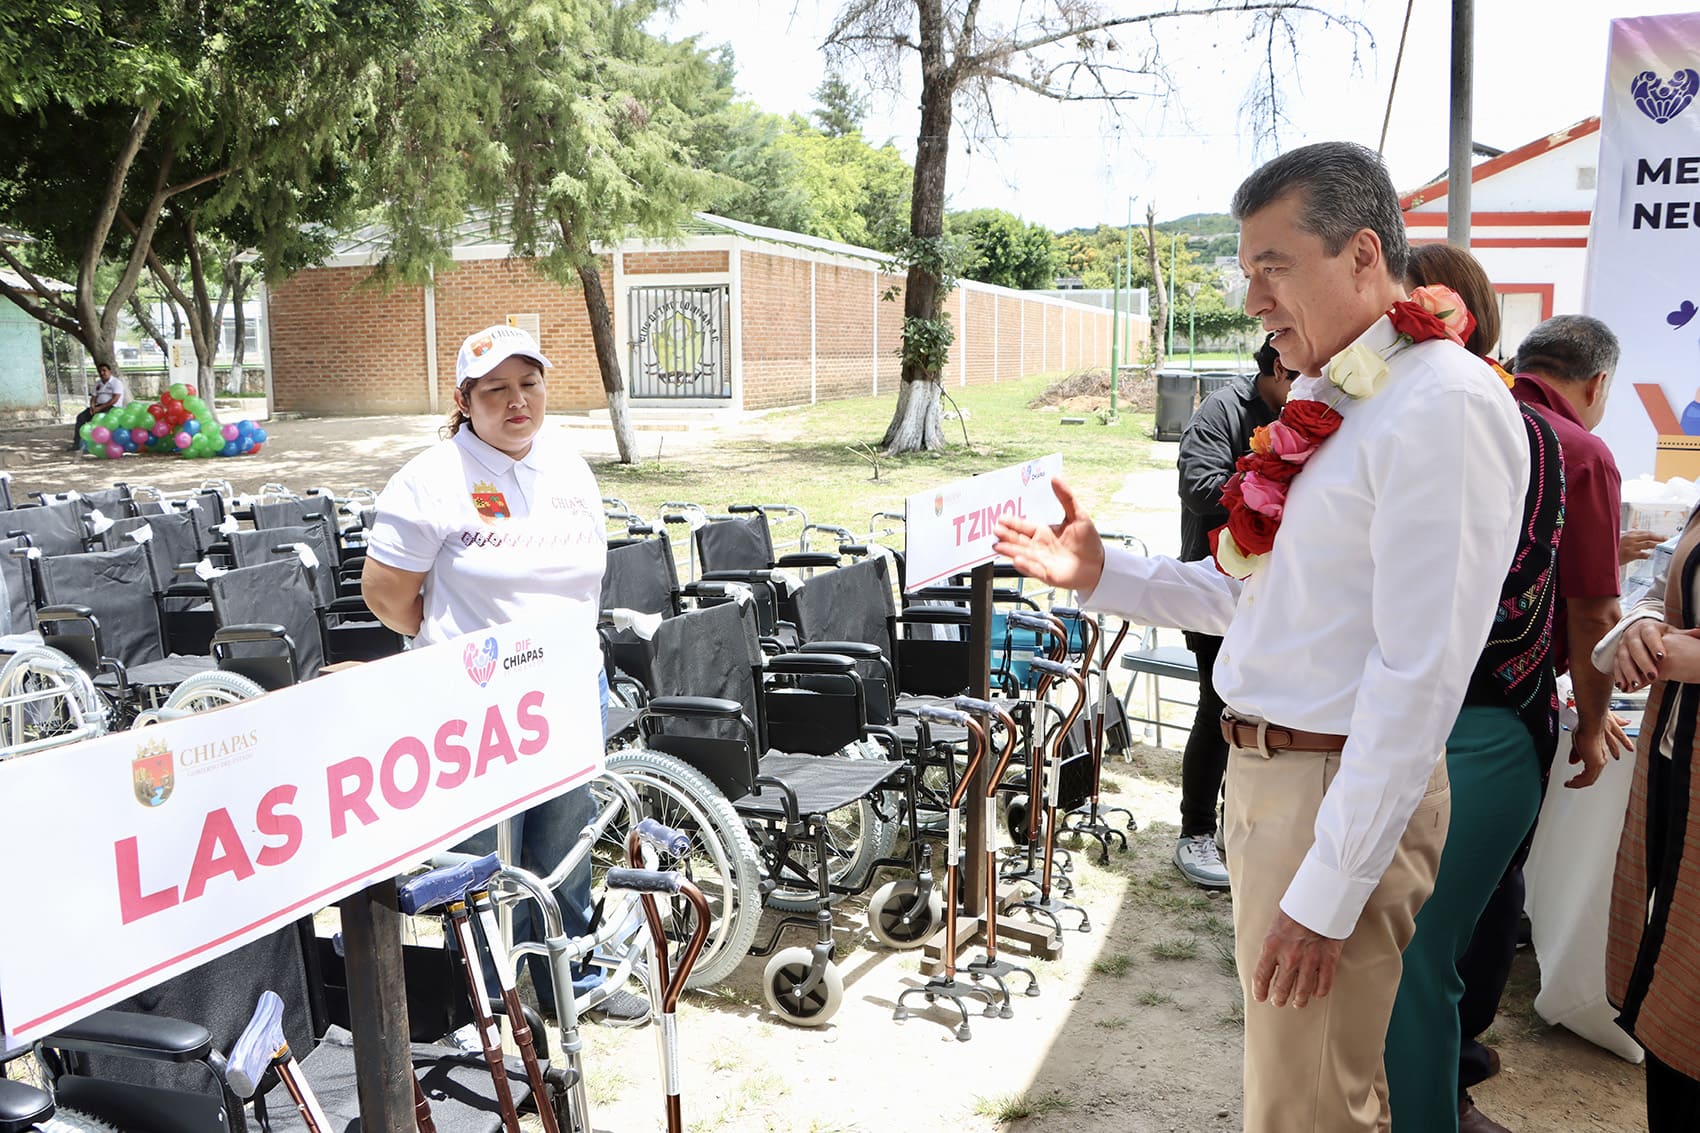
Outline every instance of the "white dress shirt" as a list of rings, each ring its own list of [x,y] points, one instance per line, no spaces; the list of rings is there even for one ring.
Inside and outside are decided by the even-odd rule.
[[[530,617],[564,617],[574,638],[594,640],[606,554],[605,523],[595,480],[586,462],[544,426],[525,456],[516,461],[482,441],[465,424],[453,437],[422,452],[397,472],[379,496],[367,551],[373,559],[398,569],[425,574],[422,624],[415,641],[424,646],[492,625]]]
[[[1082,603],[1141,622],[1225,636],[1214,672],[1216,689],[1233,713],[1279,725],[1349,737],[1316,819],[1315,840],[1280,903],[1290,918],[1329,938],[1347,938],[1391,859],[1441,754],[1492,623],[1498,596],[1513,556],[1529,469],[1526,437],[1514,401],[1501,380],[1479,359],[1447,340],[1431,340],[1393,354],[1386,387],[1368,400],[1345,399],[1321,377],[1295,381],[1291,397],[1325,399],[1346,418],[1293,481],[1276,542],[1264,567],[1243,584],[1220,573],[1210,559],[1187,564],[1108,547],[1102,581]],[[1398,338],[1384,316],[1359,339],[1385,357]]]

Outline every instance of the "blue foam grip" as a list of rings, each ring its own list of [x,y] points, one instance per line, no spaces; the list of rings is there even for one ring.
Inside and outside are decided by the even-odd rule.
[[[1012,611],[1006,616],[1011,623],[1025,628],[1042,631],[1049,633],[1056,628],[1051,618],[1045,616],[1024,611]]]
[[[1028,663],[1030,667],[1038,671],[1058,677],[1065,677],[1073,673],[1073,668],[1069,665],[1052,661],[1048,659],[1035,656]]]
[[[416,915],[463,898],[473,880],[475,862],[465,862],[432,870],[409,880],[398,887],[398,908],[404,915]]]
[[[472,890],[481,890],[487,888],[490,880],[501,868],[501,863],[496,853],[492,852],[466,864],[471,872],[468,888]]]
[[[915,713],[919,718],[960,727],[966,727],[969,723],[969,717],[964,713],[956,710],[929,705],[924,705],[916,708]]]
[[[604,880],[607,889],[645,893],[676,894],[680,892],[685,875],[678,871],[657,871],[621,868],[611,868],[606,872]]]
[[[658,850],[676,856],[682,856],[690,846],[690,836],[647,817],[638,823],[636,829],[640,837]]]
[[[988,716],[994,716],[1004,711],[1006,706],[987,700],[966,696],[958,696],[953,699],[952,704],[958,711],[977,713]]]

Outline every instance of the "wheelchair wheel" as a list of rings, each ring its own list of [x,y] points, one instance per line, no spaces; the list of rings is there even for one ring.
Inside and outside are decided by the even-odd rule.
[[[110,710],[85,672],[68,656],[48,646],[31,646],[14,655],[0,670],[0,754],[14,754],[10,749],[31,749],[68,743],[106,733],[110,724]]]
[[[644,803],[648,816],[691,836],[692,844],[687,854],[662,866],[683,870],[707,897],[714,920],[706,944],[690,976],[687,987],[706,987],[722,981],[750,951],[760,920],[759,871],[755,848],[731,803],[706,777],[673,756],[643,748],[627,748],[608,754],[605,767],[627,778]],[[689,936],[688,905],[673,908],[675,941],[681,950]],[[609,857],[623,865],[625,830],[608,830]]]
[[[176,687],[164,703],[163,708],[200,712],[263,696],[266,691],[254,681],[235,673],[213,670],[193,675]]]
[[[817,986],[805,995],[799,991],[807,979],[813,960],[812,948],[796,946],[780,950],[769,960],[764,971],[763,985],[764,997],[770,1009],[787,1021],[799,1026],[818,1027],[829,1021],[842,1004],[844,996],[843,977],[837,965],[829,961]]]
[[[878,809],[869,798],[828,815],[827,843],[829,858],[828,875],[831,885],[858,889],[867,883],[876,860],[891,856],[898,835],[901,798],[899,792],[885,792]],[[766,900],[770,907],[784,911],[813,911],[819,903],[819,890],[814,884],[801,885],[798,873],[813,879],[815,871],[815,852],[812,843],[799,839],[789,845],[791,868]],[[844,748],[841,757],[884,760],[885,755],[877,746],[857,744]],[[881,808],[890,817],[881,819]]]
[[[913,949],[923,944],[934,932],[943,919],[943,899],[937,888],[930,889],[927,902],[921,903],[918,898],[918,882],[909,879],[888,882],[873,893],[866,911],[870,931],[884,946],[898,950]]]

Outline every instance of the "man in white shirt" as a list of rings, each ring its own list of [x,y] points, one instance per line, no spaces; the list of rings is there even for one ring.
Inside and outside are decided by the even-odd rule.
[[[81,427],[95,416],[109,409],[126,405],[129,399],[127,388],[108,363],[100,363],[97,368],[98,381],[89,394],[89,404],[76,418],[73,428],[73,439],[69,447],[73,451],[82,448]]]
[[[1345,418],[1292,479],[1274,546],[1246,583],[1224,575],[1211,560],[1183,563],[1106,548],[1063,484],[1064,521],[1049,529],[1021,520],[1000,523],[1000,548],[1025,573],[1080,592],[1083,604],[1144,622],[1225,636],[1215,672],[1229,743],[1227,838],[1239,969],[1246,992],[1245,1128],[1253,1133],[1330,1133],[1388,1128],[1382,1046],[1415,916],[1432,889],[1451,809],[1441,751],[1488,633],[1512,555],[1529,466],[1525,436],[1512,398],[1488,366],[1445,338],[1405,346],[1384,314],[1401,299],[1408,250],[1397,195],[1377,155],[1352,143],[1322,143],[1286,153],[1252,174],[1234,195],[1249,315],[1260,318],[1285,366],[1299,373],[1290,401],[1322,400]],[[1387,360],[1388,379],[1371,397],[1348,399],[1322,375],[1331,359],[1353,343]]]

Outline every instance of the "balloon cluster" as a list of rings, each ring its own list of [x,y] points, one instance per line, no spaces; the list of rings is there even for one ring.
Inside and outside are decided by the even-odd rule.
[[[198,459],[236,456],[259,452],[267,439],[266,431],[247,419],[221,425],[211,405],[197,395],[195,387],[176,382],[151,405],[135,402],[96,414],[79,432],[85,451],[109,460],[140,451]]]

